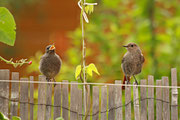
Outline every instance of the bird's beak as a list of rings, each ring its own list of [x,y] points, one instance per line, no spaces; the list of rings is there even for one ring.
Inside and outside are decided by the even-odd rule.
[[[122,46],[127,48],[129,46],[126,45]]]
[[[49,50],[54,50],[56,48],[54,47],[56,46],[52,45]]]

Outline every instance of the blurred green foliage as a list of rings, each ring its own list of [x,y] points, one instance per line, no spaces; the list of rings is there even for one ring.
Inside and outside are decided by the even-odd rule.
[[[145,78],[150,74],[154,75],[156,79],[161,79],[162,76],[170,76],[170,69],[175,67],[179,70],[180,58],[180,54],[179,50],[180,46],[180,13],[179,0],[169,1],[155,0],[129,1],[122,1],[116,0],[110,1],[106,0],[100,1],[90,0],[86,2],[97,2],[98,4],[94,9],[94,13],[89,16],[91,22],[85,25],[85,35],[87,52],[86,56],[87,64],[91,63],[95,63],[101,75],[89,79],[89,81],[94,82],[112,82],[117,79],[123,79],[123,74],[121,68],[121,60],[123,55],[126,51],[122,46],[130,42],[134,42],[139,45],[145,57],[145,63],[143,67],[142,73],[137,76],[138,80]],[[71,39],[72,47],[67,50],[65,55],[63,58],[63,62],[61,72],[57,77],[59,82],[64,79],[72,81],[76,80],[74,74],[76,66],[80,64],[81,60],[81,27],[78,27],[77,29],[69,33],[69,38]],[[180,76],[180,74],[178,74],[178,79]]]
[[[90,18],[90,23],[85,25],[85,38],[87,43],[87,47],[90,54],[87,55],[87,61],[95,63],[97,67],[101,74],[100,78],[95,78],[91,81],[102,82],[111,82],[116,79],[122,79],[123,77],[121,66],[121,60],[123,55],[126,51],[122,46],[130,42],[134,42],[138,44],[141,48],[144,55],[146,59],[143,69],[142,73],[138,75],[138,79],[147,78],[147,75],[150,74],[155,75],[155,79],[160,79],[161,76],[170,75],[170,69],[175,66],[179,71],[180,57],[180,53],[178,50],[180,47],[180,24],[179,20],[180,16],[180,7],[178,6],[179,2],[178,0],[171,1],[153,0],[131,1],[123,1],[115,0],[111,1],[105,0],[101,1],[99,0],[94,12]],[[70,59],[79,59],[81,52],[80,50],[81,46],[81,29],[77,28],[76,30],[70,33],[70,38],[72,39],[72,43],[74,47],[68,50],[66,58],[70,61],[66,61],[66,62],[75,66],[81,62],[79,61],[74,62]],[[98,2],[96,1],[88,0],[91,2]]]

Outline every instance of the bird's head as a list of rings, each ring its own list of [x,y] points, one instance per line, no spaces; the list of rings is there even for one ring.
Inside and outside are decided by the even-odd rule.
[[[49,45],[47,46],[45,51],[47,52],[45,53],[55,53],[55,46],[53,45]]]
[[[139,48],[137,44],[133,43],[129,43],[129,44],[122,46],[124,47],[130,52],[136,51],[140,49]]]

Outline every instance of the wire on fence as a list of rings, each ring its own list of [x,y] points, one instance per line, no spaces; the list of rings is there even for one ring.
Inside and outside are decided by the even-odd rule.
[[[106,113],[111,111],[114,110],[118,109],[122,107],[125,107],[131,103],[134,104],[136,101],[137,100],[141,99],[140,100],[140,101],[149,100],[150,99],[158,101],[161,101],[162,103],[166,103],[171,105],[169,106],[179,106],[180,108],[180,105],[175,105],[169,104],[171,103],[169,101],[165,101],[161,99],[151,98],[142,98],[144,99],[137,98],[137,99],[129,101],[129,102],[123,105],[122,105],[115,107],[110,108],[104,111],[97,111],[96,113],[88,115],[86,116],[94,116],[100,113]],[[62,107],[62,109],[64,109],[76,114],[78,114],[80,116],[85,116],[85,114],[78,113],[77,111],[74,111],[68,108],[64,107],[60,105],[56,106],[57,105],[45,104],[40,104],[36,103],[24,102],[12,99],[7,98],[2,96],[0,96],[1,99],[5,99],[11,102],[14,102],[22,104],[28,104],[40,106],[41,105],[49,106],[54,107]]]
[[[75,83],[67,82],[69,83],[61,82],[49,82],[35,81],[26,81],[12,80],[0,80],[0,82],[4,82],[19,83],[26,83],[41,84],[55,84],[70,85],[99,85],[103,86],[101,85],[108,86],[127,86],[132,87],[134,86],[139,87],[154,88],[167,88],[180,89],[180,86],[163,86],[149,85],[141,85],[127,84],[118,84],[104,83]]]

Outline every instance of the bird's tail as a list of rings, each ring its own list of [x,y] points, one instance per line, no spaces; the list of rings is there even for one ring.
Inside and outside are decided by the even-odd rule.
[[[127,76],[124,76],[123,84],[125,84],[125,81],[130,81],[130,77],[129,76],[125,77]],[[122,86],[122,90],[125,90],[125,86]]]

